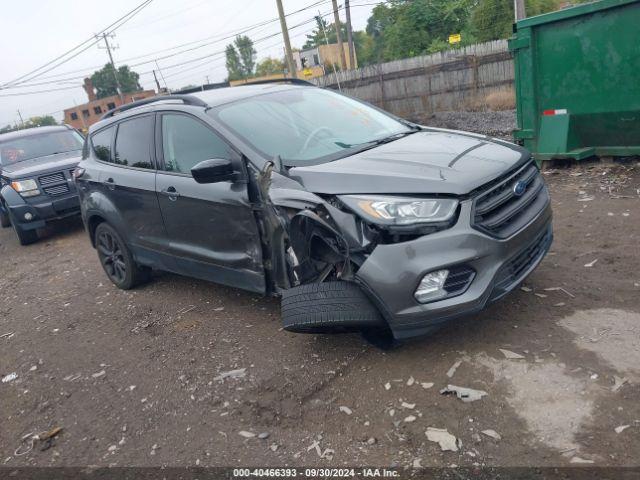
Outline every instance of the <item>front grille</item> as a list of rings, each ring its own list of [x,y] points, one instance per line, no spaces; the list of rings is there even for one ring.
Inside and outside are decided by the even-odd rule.
[[[44,187],[43,190],[46,194],[51,195],[59,195],[63,194],[71,192],[70,191],[68,184],[64,183],[66,184],[56,185],[57,186]]]
[[[44,187],[44,186],[56,183],[65,182],[65,177],[63,172],[57,172],[52,174],[41,176],[38,178],[40,185]]]
[[[498,294],[511,289],[513,285],[521,281],[525,275],[527,275],[531,269],[541,258],[550,247],[553,237],[552,229],[549,226],[545,231],[534,240],[530,245],[507,262],[501,269],[497,275],[495,287]]]
[[[449,269],[449,273],[445,282],[443,289],[448,293],[447,297],[458,295],[465,292],[475,275],[475,271],[467,266],[457,266]]]
[[[547,204],[549,200],[548,193],[541,175],[535,164],[532,161],[514,173],[508,175],[497,183],[479,194],[474,200],[472,219],[473,227],[497,238],[506,238],[517,232],[528,224]],[[523,183],[525,187],[519,196],[514,192],[515,186],[519,181]]]

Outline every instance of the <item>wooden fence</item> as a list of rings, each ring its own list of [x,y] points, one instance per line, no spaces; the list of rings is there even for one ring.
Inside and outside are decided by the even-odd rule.
[[[513,62],[512,56],[508,49],[506,40],[498,40],[434,54],[389,62],[346,71],[341,71],[320,77],[313,80],[318,85],[334,89],[340,89],[345,93],[369,102],[400,116],[407,118],[418,118],[433,111],[455,110],[477,107],[489,93],[512,87],[514,79]]]

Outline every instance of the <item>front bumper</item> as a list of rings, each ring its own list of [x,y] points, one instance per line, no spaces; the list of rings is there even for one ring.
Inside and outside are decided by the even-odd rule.
[[[62,219],[71,216],[80,214],[80,207],[77,193],[56,198],[46,197],[35,199],[31,202],[24,201],[8,205],[8,208],[12,216],[17,222],[19,227],[24,230],[30,230],[43,228],[48,221]],[[32,214],[32,219],[28,221],[24,217],[28,213]]]
[[[530,223],[512,237],[502,240],[491,237],[473,228],[471,222],[472,200],[461,202],[461,208],[457,223],[452,228],[411,241],[387,245],[378,245],[357,272],[357,280],[383,313],[395,338],[407,338],[430,333],[448,321],[480,311],[490,302],[497,300],[516,287],[534,270],[548,251],[553,237],[551,220],[552,216],[550,204],[546,205]],[[426,304],[419,304],[414,297],[414,293],[422,277],[428,272],[455,266],[468,266],[476,272],[466,291],[460,295]]]

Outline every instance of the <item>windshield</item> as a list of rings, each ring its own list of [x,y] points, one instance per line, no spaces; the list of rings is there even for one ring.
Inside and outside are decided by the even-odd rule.
[[[83,139],[77,132],[70,130],[58,131],[27,136],[4,141],[0,141],[0,164],[5,166],[40,157],[67,152],[81,150],[83,146]]]
[[[286,165],[310,165],[336,159],[350,154],[359,147],[391,136],[411,132],[410,128],[386,114],[367,105],[333,92],[317,88],[297,88],[261,95],[226,104],[211,110],[211,114],[264,156],[270,159],[278,154]]]

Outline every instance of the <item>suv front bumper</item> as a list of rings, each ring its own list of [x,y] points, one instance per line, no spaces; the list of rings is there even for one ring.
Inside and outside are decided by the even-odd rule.
[[[71,216],[80,214],[80,207],[77,192],[59,197],[51,198],[44,197],[26,201],[21,197],[17,200],[10,202],[6,199],[8,209],[12,217],[17,222],[19,227],[24,230],[32,230],[44,227],[47,221],[62,219]],[[26,220],[24,216],[28,213],[32,214],[31,220]]]
[[[491,237],[473,228],[470,223],[473,201],[462,201],[458,221],[452,228],[413,240],[396,244],[378,245],[356,273],[357,280],[379,308],[396,338],[406,338],[430,333],[448,321],[480,311],[490,302],[497,300],[516,287],[536,268],[550,248],[552,240],[551,208],[549,202],[528,225],[511,237],[503,240]],[[423,304],[417,302],[414,293],[424,275],[433,271],[458,266],[471,267],[476,273],[464,293],[452,297]]]

